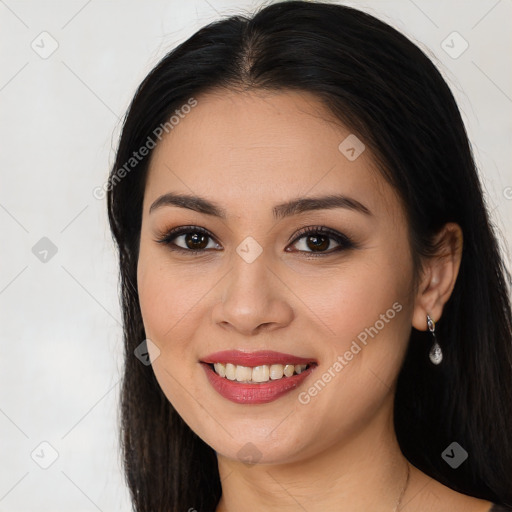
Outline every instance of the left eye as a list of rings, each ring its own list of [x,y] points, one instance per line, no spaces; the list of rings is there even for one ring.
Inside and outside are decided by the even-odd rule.
[[[304,228],[294,240],[294,244],[299,244],[299,251],[308,253],[309,252],[315,256],[319,256],[331,254],[338,251],[354,247],[354,245],[348,237],[342,234],[324,227],[314,227],[312,228]],[[331,248],[333,240],[338,245],[332,250],[326,251]]]

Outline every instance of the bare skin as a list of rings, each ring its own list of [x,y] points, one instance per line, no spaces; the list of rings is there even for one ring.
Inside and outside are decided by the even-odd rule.
[[[312,94],[294,92],[266,93],[217,91],[198,97],[198,104],[159,144],[153,153],[145,191],[138,270],[138,289],[146,334],[161,351],[154,355],[153,370],[165,394],[189,426],[217,452],[223,494],[216,512],[276,511],[339,512],[446,511],[487,512],[492,504],[449,489],[412,466],[406,487],[408,464],[400,450],[393,427],[393,401],[396,380],[412,328],[426,331],[426,314],[438,321],[455,283],[462,251],[462,232],[456,224],[447,224],[438,236],[442,243],[439,256],[425,262],[416,288],[406,219],[399,197],[377,172],[369,149],[350,162],[337,147],[351,132],[332,117]],[[248,351],[271,350],[317,359],[319,365],[298,389],[264,405],[235,404],[220,395],[209,383],[199,360],[212,352],[231,349]],[[303,212],[276,220],[271,213],[274,205],[297,198],[308,198],[339,193],[363,204],[370,214],[350,208],[334,208]],[[200,196],[218,204],[227,214],[222,218],[168,204],[150,210],[152,203],[168,192]],[[155,241],[178,226],[200,226],[211,234],[201,254],[191,254],[186,235],[178,235],[171,241],[185,252],[172,251],[172,246]],[[299,229],[323,226],[349,237],[355,246],[342,246],[332,238],[323,256],[306,258],[316,250]],[[333,376],[332,365],[366,327],[383,324],[376,335]],[[250,235],[263,251],[249,264],[235,250]],[[331,367],[329,383],[306,403],[298,399]],[[245,464],[238,452],[249,443],[257,449],[257,464]]]

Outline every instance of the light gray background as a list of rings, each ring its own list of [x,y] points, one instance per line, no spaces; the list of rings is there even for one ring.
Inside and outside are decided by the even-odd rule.
[[[120,511],[129,509],[128,495],[120,469],[117,440],[117,410],[122,349],[116,261],[107,224],[105,200],[95,199],[91,191],[104,183],[114,155],[121,119],[138,84],[159,59],[171,48],[220,15],[253,9],[263,2],[207,0],[185,1],[74,0],[65,2],[0,0],[0,221],[2,242],[0,252],[0,511]],[[510,0],[447,1],[395,0],[343,2],[370,12],[404,32],[426,50],[448,80],[459,103],[483,178],[488,206],[508,248],[512,240],[512,174],[510,170],[512,91],[510,62],[512,5]],[[57,247],[56,255],[40,253],[31,249],[45,236]],[[464,39],[470,45],[464,53],[453,59],[464,47]],[[57,43],[55,53],[47,55]]]

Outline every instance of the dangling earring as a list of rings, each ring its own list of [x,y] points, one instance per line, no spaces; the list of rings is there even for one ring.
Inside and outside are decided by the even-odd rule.
[[[427,313],[427,326],[432,335],[433,340],[433,344],[430,350],[429,355],[430,361],[435,365],[439,365],[443,359],[443,355],[442,350],[436,338],[435,331],[435,323],[431,317]]]

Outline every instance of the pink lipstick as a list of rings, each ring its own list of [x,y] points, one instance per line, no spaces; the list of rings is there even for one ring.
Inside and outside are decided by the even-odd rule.
[[[261,404],[273,401],[296,388],[309,376],[317,365],[317,361],[313,358],[298,357],[293,355],[272,351],[244,352],[235,350],[212,353],[200,360],[201,364],[212,387],[223,397],[237,404]],[[234,375],[234,368],[247,375],[251,375],[251,369],[258,370],[260,376],[265,375],[262,382],[252,382],[250,376],[241,381],[236,379]],[[217,370],[219,365],[227,368],[226,375],[219,375],[213,368],[215,363]],[[269,378],[269,368],[277,372],[278,376],[273,375]],[[283,375],[283,367],[286,370]],[[297,373],[293,375],[294,369]]]

